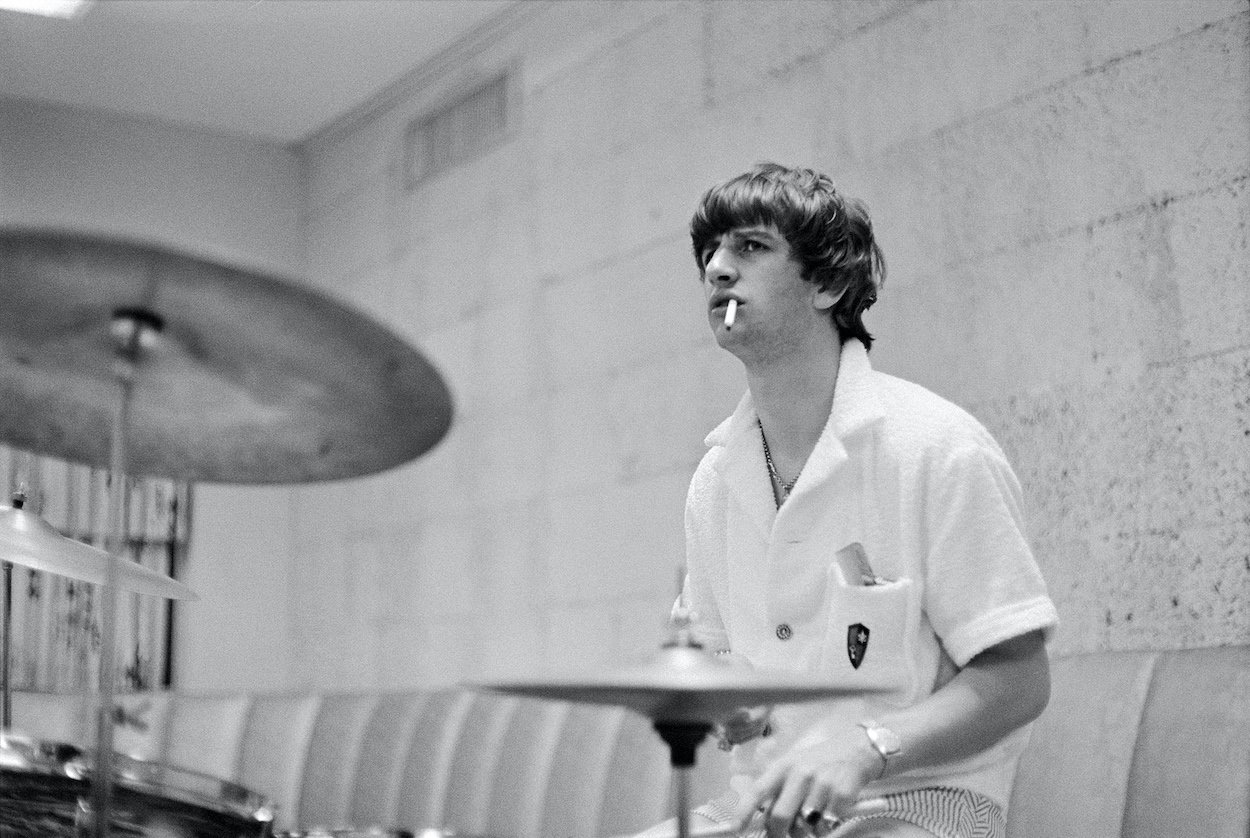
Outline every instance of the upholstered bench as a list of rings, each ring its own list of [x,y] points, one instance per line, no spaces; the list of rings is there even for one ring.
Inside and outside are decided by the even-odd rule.
[[[430,826],[506,838],[589,838],[629,833],[670,814],[671,786],[666,750],[646,720],[624,710],[529,700],[451,688],[403,693],[262,695],[139,694],[124,697],[124,722],[116,729],[116,749],[144,759],[192,768],[260,791],[277,802],[277,829],[379,825],[416,831]],[[1109,652],[1055,660],[1051,702],[1021,763],[1009,817],[1011,838],[1158,838],[1163,835],[1244,838],[1250,833],[1250,646],[1172,652]],[[18,692],[14,702],[14,728],[37,738],[91,744],[91,697]],[[694,800],[710,796],[726,779],[727,759],[709,743],[702,748],[694,776]]]
[[[667,752],[647,721],[624,710],[522,699],[457,688],[379,694],[201,695],[150,693],[122,696],[124,723],[115,730],[115,749],[137,758],[191,768],[257,790],[276,802],[276,829],[377,826],[411,830],[440,827],[471,835],[516,836],[607,836],[642,828],[667,816],[670,783]],[[15,729],[39,739],[93,743],[92,709],[87,696],[18,693],[14,702]],[[725,759],[715,748],[704,748],[710,774]],[[700,778],[699,793],[711,794],[717,779]]]
[[[1250,645],[1174,652],[1107,652],[1053,661],[1051,703],[1035,726],[1030,744],[1021,760],[1009,812],[1010,838],[1161,838],[1250,836]]]

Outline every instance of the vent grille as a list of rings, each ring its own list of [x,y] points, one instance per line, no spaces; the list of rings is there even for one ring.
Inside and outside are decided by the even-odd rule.
[[[439,109],[410,122],[407,134],[407,170],[409,188],[425,179],[477,157],[502,142],[506,135],[508,111],[508,75],[502,74]]]

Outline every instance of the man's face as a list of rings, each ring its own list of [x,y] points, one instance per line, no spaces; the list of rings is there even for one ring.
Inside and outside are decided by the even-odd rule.
[[[789,243],[774,225],[751,225],[732,229],[709,241],[699,257],[703,266],[702,281],[708,308],[709,323],[719,344],[745,360],[749,357],[770,357],[818,330],[827,331],[832,328],[827,311],[836,299],[803,279],[801,266],[793,257]],[[731,299],[738,303],[732,327],[725,326],[726,311]]]

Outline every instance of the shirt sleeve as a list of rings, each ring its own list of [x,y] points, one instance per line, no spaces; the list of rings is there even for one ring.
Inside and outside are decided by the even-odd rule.
[[[1000,452],[982,446],[966,445],[946,454],[934,467],[927,493],[925,523],[928,539],[925,572],[924,607],[930,621],[951,658],[961,667],[982,651],[1002,642],[1040,628],[1049,634],[1058,623],[1058,616],[1026,539],[1019,481]]]

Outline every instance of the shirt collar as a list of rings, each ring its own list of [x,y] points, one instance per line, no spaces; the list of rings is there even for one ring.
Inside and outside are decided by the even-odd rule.
[[[884,417],[885,411],[874,380],[874,374],[867,350],[859,340],[853,338],[842,345],[831,415],[821,438],[832,437],[840,441]],[[704,442],[708,447],[725,446],[747,434],[757,435],[758,415],[749,389],[742,397],[733,413],[708,434]]]
[[[815,520],[828,511],[810,491],[827,483],[849,458],[845,440],[858,431],[871,425],[885,415],[867,352],[861,342],[853,340],[843,344],[833,403],[830,416],[786,503],[777,511],[767,478],[760,434],[757,426],[758,414],[748,390],[732,415],[707,436],[706,444],[721,451],[713,464],[731,493],[736,496],[747,517],[762,534],[768,534],[778,521],[785,520],[788,533],[808,531]]]

